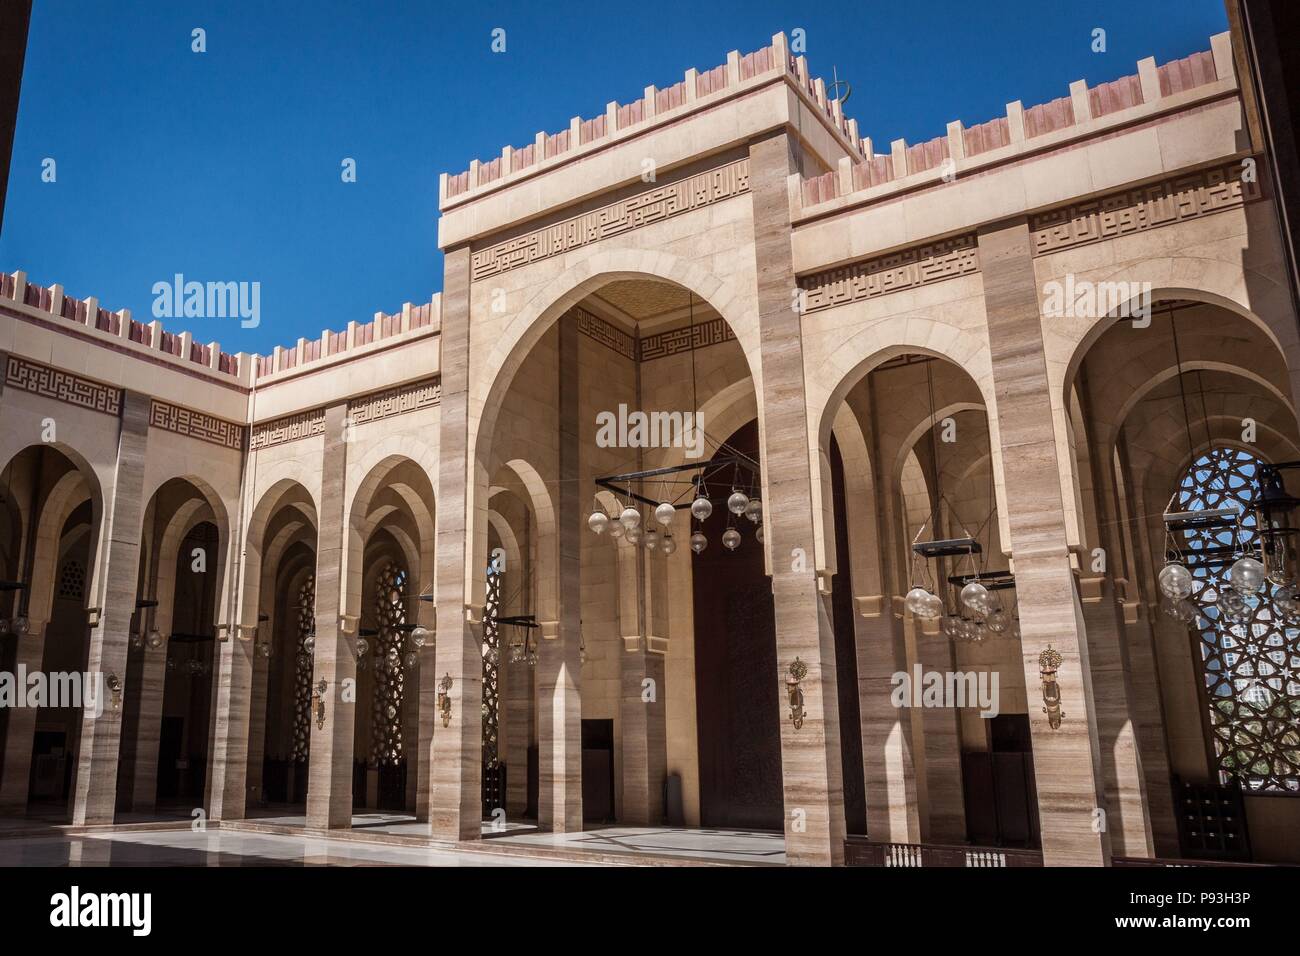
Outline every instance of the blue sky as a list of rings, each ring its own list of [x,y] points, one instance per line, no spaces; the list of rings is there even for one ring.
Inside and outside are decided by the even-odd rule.
[[[1065,94],[1070,80],[1105,81],[1135,71],[1136,60],[1151,54],[1161,62],[1207,48],[1209,35],[1227,29],[1222,0],[1006,0],[1002,2],[717,2],[560,5],[552,3],[445,4],[399,0],[221,0],[35,0],[0,252],[0,270],[26,269],[31,279],[151,319],[152,286],[180,272],[188,279],[261,282],[261,326],[243,330],[236,319],[166,320],[230,351],[262,351],[422,300],[441,287],[443,263],[436,247],[437,176],[566,126],[571,115],[598,116],[609,99],[627,102],[648,86],[675,83],[687,67],[710,68],[724,61],[728,49],[755,50],[779,30],[805,29],[812,72],[829,77],[833,64],[855,87],[846,111],[881,145],[901,136],[914,143],[939,135],[953,118],[974,124],[1001,114],[1010,99],[1032,105]],[[206,29],[207,53],[191,53],[191,29]],[[343,158],[356,159],[357,182],[340,181]],[[491,52],[491,32],[506,29],[506,53]],[[42,160],[56,159],[57,181],[41,182]],[[1106,29],[1107,52],[1092,52],[1092,30]]]

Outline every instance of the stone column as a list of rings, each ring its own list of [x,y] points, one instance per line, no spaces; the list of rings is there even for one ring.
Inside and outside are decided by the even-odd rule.
[[[582,496],[580,489],[578,418],[578,331],[575,321],[566,317],[558,322],[559,354],[558,395],[559,467],[556,495],[558,560],[555,586],[558,591],[559,621],[544,622],[536,672],[538,703],[539,773],[539,825],[557,833],[582,830],[580,613],[581,609],[581,554],[580,539]]]
[[[1036,281],[1027,222],[1021,219],[981,230],[979,245],[1005,485],[1015,491],[1006,498],[1020,616],[1022,656],[1026,682],[1044,861],[1047,865],[1110,865],[1110,834],[1094,829],[1094,810],[1103,806],[1101,765],[1087,641],[1068,548],[1063,509],[1064,496],[1057,454]],[[1041,695],[1040,655],[1050,647],[1062,657],[1058,677],[1063,717],[1057,730],[1050,726]]]
[[[1092,572],[1092,554],[1082,556],[1089,565],[1079,581],[1087,627],[1099,732],[1113,849],[1124,856],[1149,857],[1154,854],[1152,810],[1158,806],[1169,826],[1173,824],[1172,798],[1166,769],[1161,795],[1153,803],[1138,739],[1137,694],[1118,576],[1123,574],[1128,549],[1120,519],[1121,506],[1113,447],[1098,440],[1099,425],[1093,419],[1095,389],[1104,385],[1085,373],[1080,375],[1077,391],[1084,420],[1084,435],[1075,437],[1087,441],[1088,474],[1081,477],[1081,490],[1092,499],[1094,521],[1088,524],[1096,545],[1102,547],[1105,560],[1100,573]],[[1155,720],[1161,720],[1157,706]]]
[[[344,700],[343,683],[348,680],[355,689],[356,661],[340,623],[344,531],[347,405],[343,403],[325,409],[315,594],[313,695],[324,680],[325,719],[320,727],[314,711],[311,718],[308,792],[307,797],[307,826],[313,828],[350,828],[353,802],[352,785],[356,694]]]
[[[158,758],[168,646],[164,644],[156,649],[145,646],[141,652],[142,658],[140,671],[139,710],[136,734],[131,806],[134,812],[152,812],[156,806]],[[167,630],[160,630],[165,639],[171,628],[169,621],[165,624]]]
[[[1121,617],[1112,579],[1108,574],[1094,577],[1082,576],[1079,583],[1087,635],[1107,809],[1106,825],[1110,831],[1113,851],[1123,856],[1150,857],[1154,855],[1144,776],[1138,751],[1135,724],[1130,711],[1129,664]]]
[[[146,585],[143,597],[151,595],[159,602],[152,611],[142,610],[138,622],[142,635],[146,639],[150,630],[156,628],[166,641],[160,648],[150,648],[146,643],[142,650],[139,673],[138,712],[135,731],[132,788],[130,806],[134,812],[152,812],[156,807],[158,761],[168,653],[168,647],[175,607],[176,553],[171,554],[171,561],[162,561],[160,552],[163,535],[155,528],[150,534],[149,548],[156,566],[146,572],[146,580],[153,578],[153,588]]]
[[[657,825],[663,823],[663,787],[667,772],[666,739],[666,680],[665,653],[643,647],[624,652],[621,663],[621,727],[623,786],[623,807],[621,823],[629,825]]]
[[[245,815],[247,815],[248,803],[259,807],[264,801],[264,770],[270,661],[259,652],[257,645],[264,640],[274,646],[274,600],[272,600],[270,613],[271,619],[264,623],[265,630],[258,633],[254,639],[251,688],[250,693],[250,710],[246,768],[247,781]]]
[[[877,842],[920,842],[919,801],[916,785],[912,747],[911,711],[893,706],[894,673],[908,671],[903,621],[895,615],[881,595],[855,597],[855,630],[868,829],[870,837]]]
[[[967,840],[962,763],[962,745],[960,711],[954,707],[922,707],[918,713],[923,732],[925,787],[925,812],[920,823],[924,841],[938,843],[959,843]],[[952,641],[937,628],[937,622],[924,622],[914,619],[907,624],[913,635],[913,664],[920,664],[922,672],[950,673],[957,669]]]
[[[524,662],[511,660],[509,644],[516,632],[512,629],[503,629],[501,636],[501,674],[499,679],[502,689],[502,750],[507,768],[506,810],[508,821],[524,818],[528,802],[528,751],[535,739],[534,706],[536,699],[533,683],[533,668]],[[506,616],[522,614],[519,598],[507,603],[502,603],[499,614]],[[514,566],[515,581],[527,580],[528,570],[523,557]]]
[[[873,494],[870,501],[846,499],[850,551],[855,555],[867,551],[864,569],[854,564],[851,569],[855,590],[862,584],[881,593],[864,593],[854,596],[854,618],[868,834],[875,842],[921,842],[921,811],[925,795],[924,782],[917,779],[924,767],[925,735],[913,735],[916,716],[911,710],[893,706],[893,674],[910,670],[907,635],[902,617],[896,613],[892,592],[901,586],[900,555],[905,553],[906,543],[900,539],[896,484],[884,462],[892,458],[881,448],[880,403],[869,378],[870,396],[865,408],[854,395],[845,399],[851,414],[870,424],[867,436]],[[878,556],[878,570],[872,569],[869,556]],[[859,546],[858,537],[868,539]]]
[[[432,760],[428,762],[433,777],[429,809],[430,833],[437,838],[456,841],[481,837],[481,780],[482,758],[481,725],[482,676],[481,643],[466,584],[473,553],[472,528],[467,491],[476,474],[469,457],[468,420],[469,359],[471,337],[469,251],[468,245],[446,251],[440,344],[442,386],[437,503],[437,642],[434,683],[449,676],[451,711],[446,727],[439,715],[432,739]]]
[[[668,625],[663,605],[668,573],[667,559],[658,562],[643,550],[621,541],[615,543],[619,564],[619,616],[625,650],[620,657],[620,726],[623,794],[620,822],[632,825],[657,825],[663,822],[663,787],[667,772],[666,683],[666,639],[657,635],[665,632]],[[623,573],[630,564],[631,575]],[[652,595],[659,596],[658,608]],[[644,588],[638,587],[638,581],[644,581]]]
[[[27,707],[9,708],[5,730],[2,771],[0,775],[0,817],[20,817],[25,815],[28,800],[35,726],[38,714],[37,708]],[[14,658],[13,671],[16,675],[21,669],[30,674],[42,670],[47,621],[31,619],[28,633],[18,638]]]
[[[102,566],[95,569],[93,599],[99,605],[98,623],[91,631],[87,670],[94,679],[102,677],[103,712],[97,717],[91,710],[83,710],[72,806],[72,822],[77,825],[108,824],[114,821],[122,715],[123,711],[114,707],[109,683],[122,681],[121,700],[125,700],[129,632],[135,605],[142,523],[144,465],[148,443],[150,397],[127,390],[123,395],[118,454],[110,502],[106,502],[103,534],[97,550]]]
[[[770,543],[777,640],[778,673],[771,675],[780,709],[786,855],[791,864],[826,865],[842,863],[845,831],[834,635],[827,597],[819,593],[812,558],[798,566],[791,559],[797,548],[810,557],[814,552],[811,476],[800,318],[793,308],[794,283],[787,178],[797,168],[792,150],[797,148],[783,132],[750,144],[750,182],[753,205],[763,393],[761,397],[765,486],[765,532]],[[797,730],[791,720],[785,687],[786,671],[797,658],[808,668],[801,685],[806,715]]]
[[[1171,758],[1164,705],[1165,698],[1156,647],[1156,619],[1171,620],[1156,611],[1159,599],[1155,587],[1155,568],[1151,565],[1146,520],[1140,492],[1130,492],[1124,485],[1121,476],[1131,475],[1126,443],[1116,442],[1113,477],[1121,534],[1127,560],[1123,585],[1125,637],[1130,671],[1130,702],[1137,719],[1137,736],[1142,769],[1146,779],[1146,797],[1154,850],[1159,857],[1177,857],[1181,854],[1171,778]]]
[[[428,822],[430,802],[433,785],[433,739],[437,723],[437,683],[440,676],[436,668],[437,608],[433,602],[416,600],[415,622],[429,630],[429,636],[424,647],[418,650],[419,666],[415,679],[415,703],[418,715],[413,768],[407,769],[416,776],[415,811],[417,822]],[[432,577],[430,572],[430,579],[420,593],[431,593]]]
[[[213,732],[209,762],[210,774],[207,784],[209,817],[214,820],[242,820],[246,812],[248,760],[252,702],[256,628],[238,628],[233,638],[227,630],[225,640],[217,642],[214,659],[215,684],[212,717]]]

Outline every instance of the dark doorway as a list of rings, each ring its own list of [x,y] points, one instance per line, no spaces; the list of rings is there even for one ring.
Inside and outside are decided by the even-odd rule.
[[[962,764],[968,835],[973,844],[989,846],[1036,848],[1041,844],[1028,715],[1022,714],[1002,714],[987,721],[988,751],[963,751]]]
[[[741,520],[742,544],[731,553],[720,542],[728,523],[726,510],[717,507],[702,528],[710,543],[704,552],[693,557],[697,718],[700,773],[701,825],[708,827],[763,829],[782,829],[783,805],[779,715],[780,703],[775,638],[774,607],[770,582],[764,571],[763,546],[755,539],[755,526]],[[726,444],[758,460],[758,428],[755,420],[732,435]]]
[[[865,783],[856,661],[856,644],[845,488],[844,467],[838,444],[832,436],[830,448],[837,572],[832,579],[832,605],[835,646],[843,788],[847,833],[863,835],[867,834]]]
[[[614,797],[614,744],[613,721],[609,719],[583,719],[581,723],[582,749],[582,789],[584,822],[613,823],[615,818]]]
[[[216,566],[220,543],[216,525],[206,521],[196,525],[183,540],[177,554],[171,634],[166,636],[166,659],[158,756],[156,801],[161,804],[170,802],[192,807],[203,804],[210,731],[215,646],[213,609],[216,599]],[[201,552],[204,561],[196,561]]]
[[[181,795],[181,779],[183,766],[186,762],[182,756],[184,729],[184,718],[165,716],[161,722],[157,777],[157,800],[162,801],[173,801]]]

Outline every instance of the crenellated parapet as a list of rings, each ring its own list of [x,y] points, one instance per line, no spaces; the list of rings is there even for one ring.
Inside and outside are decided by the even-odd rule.
[[[167,331],[161,321],[142,322],[133,318],[130,309],[112,311],[99,305],[97,297],[79,299],[65,293],[61,285],[42,286],[29,281],[23,270],[8,274],[0,273],[0,308],[7,307],[13,316],[51,324],[62,331],[84,337],[95,344],[206,375],[223,383],[245,387],[281,379],[314,363],[339,361],[412,339],[436,334],[441,324],[440,293],[421,305],[406,303],[394,313],[376,312],[371,322],[351,322],[342,331],[323,330],[318,338],[300,338],[293,346],[277,346],[268,354],[224,352],[218,342],[199,343],[189,331]]]
[[[686,69],[683,79],[667,87],[646,86],[643,96],[629,103],[608,102],[605,114],[588,119],[573,116],[567,129],[552,133],[538,132],[531,143],[523,146],[505,146],[500,155],[489,160],[474,160],[466,171],[440,176],[440,207],[447,209],[481,193],[579,159],[584,156],[724,102],[783,78],[822,122],[844,152],[867,159],[856,121],[845,116],[840,101],[828,96],[825,80],[810,75],[806,57],[792,55],[787,34],[778,32],[770,45],[749,53],[730,52],[725,63],[709,69]]]
[[[439,332],[441,320],[441,296],[436,292],[428,302],[418,305],[404,303],[401,309],[393,313],[376,312],[372,320],[364,323],[350,321],[344,330],[323,330],[318,338],[299,338],[294,345],[286,347],[276,346],[270,354],[254,356],[253,380],[258,383],[297,371],[315,363],[342,359]]]
[[[122,346],[128,351],[156,355],[168,361],[196,366],[223,378],[247,382],[250,355],[223,352],[216,341],[205,344],[194,341],[191,332],[167,332],[160,321],[145,323],[133,319],[129,309],[114,312],[100,306],[96,297],[80,299],[67,295],[59,284],[46,287],[28,282],[25,272],[17,271],[11,274],[0,274],[0,305],[7,304],[24,306],[19,312],[29,314],[33,311],[57,322],[67,322],[70,327],[104,343]]]
[[[1160,65],[1150,56],[1137,64],[1137,73],[1090,87],[1083,79],[1070,84],[1068,95],[1026,108],[1018,101],[1007,104],[1006,115],[966,128],[959,120],[949,123],[945,134],[915,145],[900,139],[892,141],[888,152],[878,153],[870,137],[862,140],[862,159],[843,158],[836,169],[800,181],[793,200],[795,217],[819,214],[846,204],[886,197],[1063,146],[1075,140],[1096,137],[1235,91],[1237,86],[1229,33],[1211,37],[1211,49]]]

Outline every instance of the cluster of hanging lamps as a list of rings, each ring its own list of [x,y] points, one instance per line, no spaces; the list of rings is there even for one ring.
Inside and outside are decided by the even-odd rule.
[[[943,599],[922,585],[916,585],[905,595],[904,606],[915,617],[922,620],[940,620],[940,630],[951,639],[979,643],[989,634],[999,635],[1010,632],[1013,618],[984,584],[977,580],[971,580],[964,585],[959,595],[959,608],[955,613],[947,614]]]
[[[1219,587],[1217,605],[1220,613],[1225,620],[1233,624],[1247,623],[1252,615],[1251,597],[1260,594],[1268,580],[1286,580],[1285,571],[1270,573],[1263,563],[1250,553],[1237,558],[1228,570],[1226,587]],[[1161,570],[1157,578],[1159,589],[1164,597],[1163,610],[1169,616],[1185,624],[1193,624],[1198,620],[1200,613],[1198,606],[1191,598],[1194,585],[1193,575],[1183,562],[1171,559]],[[1300,614],[1300,606],[1293,587],[1283,583],[1273,595],[1273,603],[1284,616],[1290,618]]]
[[[937,619],[943,615],[944,608],[942,600],[935,594],[923,587],[918,585],[910,590],[905,597],[905,608],[916,617],[925,620]]]
[[[668,556],[677,550],[678,544],[670,529],[678,509],[673,503],[665,501],[657,505],[652,514],[654,524],[647,521],[643,529],[641,510],[631,505],[626,506],[615,519],[597,507],[588,518],[588,528],[598,536],[608,531],[613,539],[625,538],[632,544],[643,544],[650,552],[661,551]],[[757,525],[756,538],[761,544],[763,537],[761,502],[734,488],[727,500],[728,512],[737,517],[744,516]],[[706,495],[700,493],[692,502],[690,509],[692,519],[702,524],[713,514],[714,505]],[[730,551],[737,550],[744,537],[736,526],[730,525],[721,537],[722,545]],[[708,537],[698,527],[687,540],[693,553],[699,554],[708,547]]]

